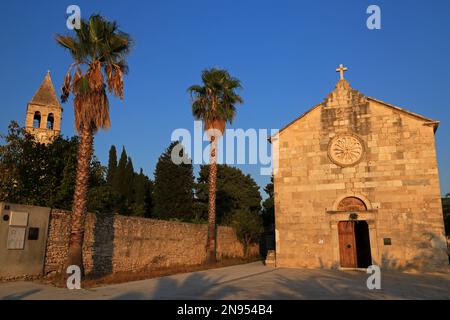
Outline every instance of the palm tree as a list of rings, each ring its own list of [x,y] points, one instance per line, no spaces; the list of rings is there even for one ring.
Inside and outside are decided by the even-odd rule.
[[[55,39],[58,44],[70,51],[73,61],[66,74],[61,97],[62,103],[66,102],[72,92],[75,118],[75,127],[81,137],[78,152],[76,182],[72,208],[71,231],[69,241],[69,247],[67,265],[77,265],[83,271],[82,249],[84,233],[84,225],[87,208],[87,197],[90,163],[93,150],[93,136],[98,129],[106,129],[110,127],[108,92],[123,99],[123,78],[128,69],[124,59],[131,49],[131,40],[129,35],[118,30],[117,23],[108,21],[100,15],[92,15],[88,21],[82,19],[80,28],[75,30],[75,36],[56,34]]]
[[[203,85],[194,85],[187,89],[191,95],[192,101],[192,110],[194,118],[198,120],[202,120],[210,139],[210,169],[208,181],[209,186],[208,209],[208,228],[206,250],[206,263],[214,263],[216,260],[216,191],[217,169],[217,139],[225,132],[226,122],[232,123],[236,113],[235,105],[243,102],[242,98],[235,91],[242,88],[240,81],[238,79],[231,77],[227,71],[215,68],[207,69],[202,72],[202,79]]]

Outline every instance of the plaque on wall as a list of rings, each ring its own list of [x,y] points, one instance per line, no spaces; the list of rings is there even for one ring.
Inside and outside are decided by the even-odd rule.
[[[23,250],[24,248],[25,241],[26,227],[20,227],[10,226],[8,232],[7,245],[7,249],[12,250]]]
[[[11,212],[9,223],[9,226],[15,226],[26,227],[28,224],[28,213],[26,212],[18,212],[12,211],[14,212]]]

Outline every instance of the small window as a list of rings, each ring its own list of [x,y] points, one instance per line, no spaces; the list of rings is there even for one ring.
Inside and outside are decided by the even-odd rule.
[[[36,128],[40,128],[41,119],[41,115],[39,111],[36,111],[34,115],[33,122],[33,127]]]
[[[28,231],[28,240],[38,240],[39,238],[39,228],[31,227],[30,227]]]
[[[50,113],[47,118],[46,128],[52,130],[53,130],[54,126],[54,117],[52,113]]]

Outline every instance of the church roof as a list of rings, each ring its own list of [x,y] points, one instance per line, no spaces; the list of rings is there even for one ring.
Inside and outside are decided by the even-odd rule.
[[[434,131],[436,131],[439,125],[439,121],[435,120],[410,111],[400,107],[383,101],[372,97],[366,97],[367,99],[384,105],[388,107],[401,112],[407,114],[416,118],[424,121],[428,124],[433,126],[434,127]]]
[[[60,104],[57,97],[52,81],[50,75],[50,71],[48,71],[43,81],[31,100],[30,103],[35,104],[46,106],[55,106],[60,108]]]
[[[405,109],[383,101],[369,96],[364,96],[367,100],[379,103],[387,107],[408,115],[420,120],[424,121],[426,125],[433,126],[435,133],[439,125],[439,121],[423,116]],[[325,102],[323,102],[316,105],[295,119],[279,130],[278,134],[280,133],[305,116],[315,109],[323,106]],[[274,138],[277,134],[268,139]],[[346,80],[344,80],[347,84]]]

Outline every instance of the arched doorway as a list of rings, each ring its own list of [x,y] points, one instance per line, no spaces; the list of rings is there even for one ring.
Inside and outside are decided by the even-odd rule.
[[[340,221],[338,224],[339,244],[340,261],[341,267],[354,268],[366,268],[372,264],[371,250],[370,245],[369,227],[366,221],[353,219],[355,220]],[[349,214],[354,213],[363,212],[367,210],[365,203],[361,199],[354,197],[349,197],[342,199],[338,206],[338,210],[348,212]]]

